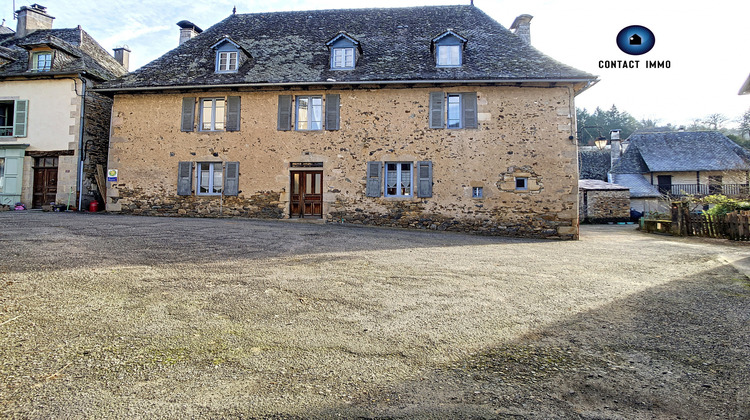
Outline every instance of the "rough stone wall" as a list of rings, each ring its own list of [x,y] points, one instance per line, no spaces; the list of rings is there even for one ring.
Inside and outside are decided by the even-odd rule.
[[[628,221],[630,218],[630,211],[631,207],[629,190],[581,190],[581,196],[579,199],[581,220],[590,223],[602,223]]]
[[[101,165],[106,169],[107,163],[111,113],[113,100],[107,96],[88,90],[86,94],[85,105],[85,120],[83,141],[86,148],[86,154],[84,163],[83,196],[83,207],[88,208],[88,203],[94,200],[103,200],[104,198],[99,190],[95,177],[97,164]]]
[[[108,188],[107,210],[120,212],[206,216],[231,215],[278,218],[289,217],[290,162],[323,162],[323,215],[327,221],[479,232],[493,234],[574,239],[578,237],[578,179],[577,144],[568,138],[574,133],[573,107],[568,88],[462,86],[458,87],[384,89],[221,92],[210,93],[116,95],[114,103],[110,144],[109,169],[119,169],[119,180]],[[367,161],[414,162],[427,160],[433,162],[433,197],[416,198],[416,178],[411,182],[415,189],[413,198],[365,197]],[[279,94],[322,95],[330,93],[341,94],[340,131],[277,131],[277,107]],[[178,167],[180,161],[203,162],[240,162],[239,197],[176,196]],[[180,132],[182,96],[220,97],[241,95],[241,128],[239,132]],[[479,129],[428,129],[429,94],[433,91],[458,92],[477,91]],[[530,178],[528,191],[516,191],[512,179],[521,175]],[[472,198],[472,187],[483,187],[484,198]]]

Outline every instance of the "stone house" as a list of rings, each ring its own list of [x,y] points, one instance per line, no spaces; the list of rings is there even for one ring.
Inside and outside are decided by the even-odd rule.
[[[529,45],[529,14],[516,19],[514,34],[474,6],[421,7],[234,14],[204,31],[187,21],[180,21],[181,45],[128,76],[103,84],[97,91],[114,97],[108,169],[118,171],[118,179],[108,187],[107,210],[121,213],[202,216],[225,215],[272,218],[317,218],[325,221],[569,239],[578,238],[577,163],[575,96],[596,82],[596,77],[553,60]]]
[[[736,197],[748,197],[748,186],[750,182],[750,153],[719,132],[707,131],[696,132],[680,131],[667,132],[635,132],[621,145],[617,142],[612,141],[613,164],[609,175],[610,181],[631,188],[632,207],[639,212],[657,211],[665,211],[664,199],[687,196],[701,197],[706,195],[719,194]]]
[[[582,179],[579,182],[579,215],[581,222],[595,223],[626,222],[630,220],[630,212],[631,208],[630,197],[630,192],[628,187],[606,182],[600,180]]]
[[[0,26],[0,205],[7,207],[20,202],[33,209],[55,202],[76,207],[87,204],[99,193],[95,179],[96,164],[106,165],[106,158],[111,107],[111,98],[89,90],[100,82],[126,74],[126,68],[106,51],[87,33],[80,28],[66,29],[52,29],[53,17],[47,14],[45,7],[35,4],[30,7],[23,6],[17,11],[18,19],[16,31]],[[127,54],[128,50],[122,49],[120,55]]]

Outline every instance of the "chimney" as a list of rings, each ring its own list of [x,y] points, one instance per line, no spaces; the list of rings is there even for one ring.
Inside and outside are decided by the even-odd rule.
[[[179,45],[196,36],[202,32],[203,30],[191,22],[187,21],[188,20],[184,20],[177,23],[177,25],[181,28],[180,32]]]
[[[131,50],[126,46],[122,46],[124,47],[119,47],[114,49],[114,57],[125,69],[129,71],[129,57]]]
[[[620,135],[621,129],[615,129],[610,131],[610,142],[611,146],[610,153],[611,166],[609,167],[614,167],[615,163],[619,160],[622,155],[623,151],[621,145]]]
[[[46,7],[36,4],[32,4],[31,7],[23,6],[16,12],[17,16],[17,28],[15,36],[17,38],[23,37],[36,30],[51,29],[54,18],[46,13]]]
[[[517,17],[512,24],[510,28],[521,39],[526,43],[530,45],[530,22],[533,16],[526,14],[524,14]]]

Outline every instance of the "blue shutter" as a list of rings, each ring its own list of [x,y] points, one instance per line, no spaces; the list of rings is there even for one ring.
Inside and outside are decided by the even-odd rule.
[[[26,137],[27,133],[28,107],[28,100],[15,100],[13,137]]]
[[[418,188],[417,195],[419,197],[432,197],[432,161],[419,161],[417,165]]]
[[[227,110],[226,131],[240,131],[240,117],[241,101],[239,96],[229,96],[227,100]]]
[[[366,196],[371,197],[381,197],[381,184],[382,162],[376,161],[372,161],[367,163],[366,182]]]
[[[196,97],[184,97],[182,104],[181,131],[186,132],[190,132],[194,131],[195,111],[195,105]]]
[[[429,102],[429,128],[435,128],[437,129],[445,127],[444,118],[444,92],[431,92]]]
[[[177,194],[183,196],[187,196],[192,194],[192,176],[193,162],[179,162],[178,171],[178,177]]]
[[[326,96],[326,102],[325,106],[326,110],[326,120],[325,122],[326,126],[326,130],[339,130],[340,112],[340,95],[336,94],[330,94]]]
[[[463,114],[463,123],[462,127],[468,129],[474,129],[478,128],[477,107],[477,92],[471,92],[469,93],[462,93],[461,98]]]
[[[224,195],[229,196],[237,196],[239,192],[238,186],[239,168],[239,162],[227,162],[225,168]]]
[[[291,130],[292,102],[292,95],[279,95],[278,102],[278,120],[277,129],[280,131],[287,131]]]

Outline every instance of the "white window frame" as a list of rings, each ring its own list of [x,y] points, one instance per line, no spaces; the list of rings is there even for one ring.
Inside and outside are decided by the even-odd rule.
[[[414,181],[413,175],[414,171],[414,166],[413,162],[384,162],[384,197],[413,197]],[[395,178],[396,184],[396,189],[395,194],[389,193],[389,165],[396,165]],[[401,191],[404,189],[404,185],[403,181],[407,179],[409,182],[408,191]],[[403,165],[409,165],[408,174],[404,173]]]
[[[448,93],[446,97],[446,128],[451,129],[460,129],[464,127],[463,114],[462,94],[458,94]],[[458,113],[452,117],[451,115],[452,111]]]
[[[318,131],[323,130],[324,109],[323,102],[323,97],[319,95],[311,95],[309,96],[297,96],[295,102],[295,129],[299,131]],[[299,111],[301,108],[305,109],[304,112]],[[317,116],[315,111],[317,108]]]
[[[13,135],[15,119],[15,101],[11,100],[9,101],[0,101],[4,104],[9,105],[6,109],[6,115],[4,116],[6,121],[6,125],[0,126],[0,137],[12,137]],[[8,125],[8,120],[10,122]]]
[[[224,131],[226,126],[227,102],[226,98],[202,98],[200,101],[200,123],[199,125],[200,131]],[[206,112],[205,104],[211,102],[210,114],[206,116]],[[222,108],[222,114],[220,120],[217,119],[217,110]],[[217,106],[221,103],[221,107]]]
[[[239,55],[237,51],[218,51],[216,58],[216,73],[228,73],[237,72],[239,63]]]
[[[198,162],[197,165],[196,176],[197,180],[196,185],[196,195],[221,195],[223,192],[224,177],[223,166],[223,162]],[[207,185],[205,185],[207,192],[203,192],[202,190],[204,186],[202,182],[202,176],[204,172],[208,172],[207,181]],[[219,175],[218,186],[216,184],[217,173]],[[208,165],[207,169],[202,168],[204,165]]]
[[[437,51],[436,58],[438,67],[460,67],[462,64],[462,58],[461,45],[437,45]]]
[[[52,51],[39,51],[32,53],[32,70],[35,71],[45,72],[51,70],[52,58]],[[46,57],[42,66],[39,66],[40,62],[40,58]]]
[[[479,199],[484,198],[483,195],[483,187],[472,187],[472,198],[475,198]]]
[[[332,48],[331,59],[331,69],[341,70],[354,69],[355,65],[355,47],[338,47],[336,48]]]
[[[526,177],[516,177],[515,180],[515,190],[518,191],[528,191],[528,178]],[[519,186],[519,180],[523,184]]]
[[[4,173],[5,169],[5,158],[3,157],[1,158],[0,159],[0,193],[4,193],[5,175]]]

